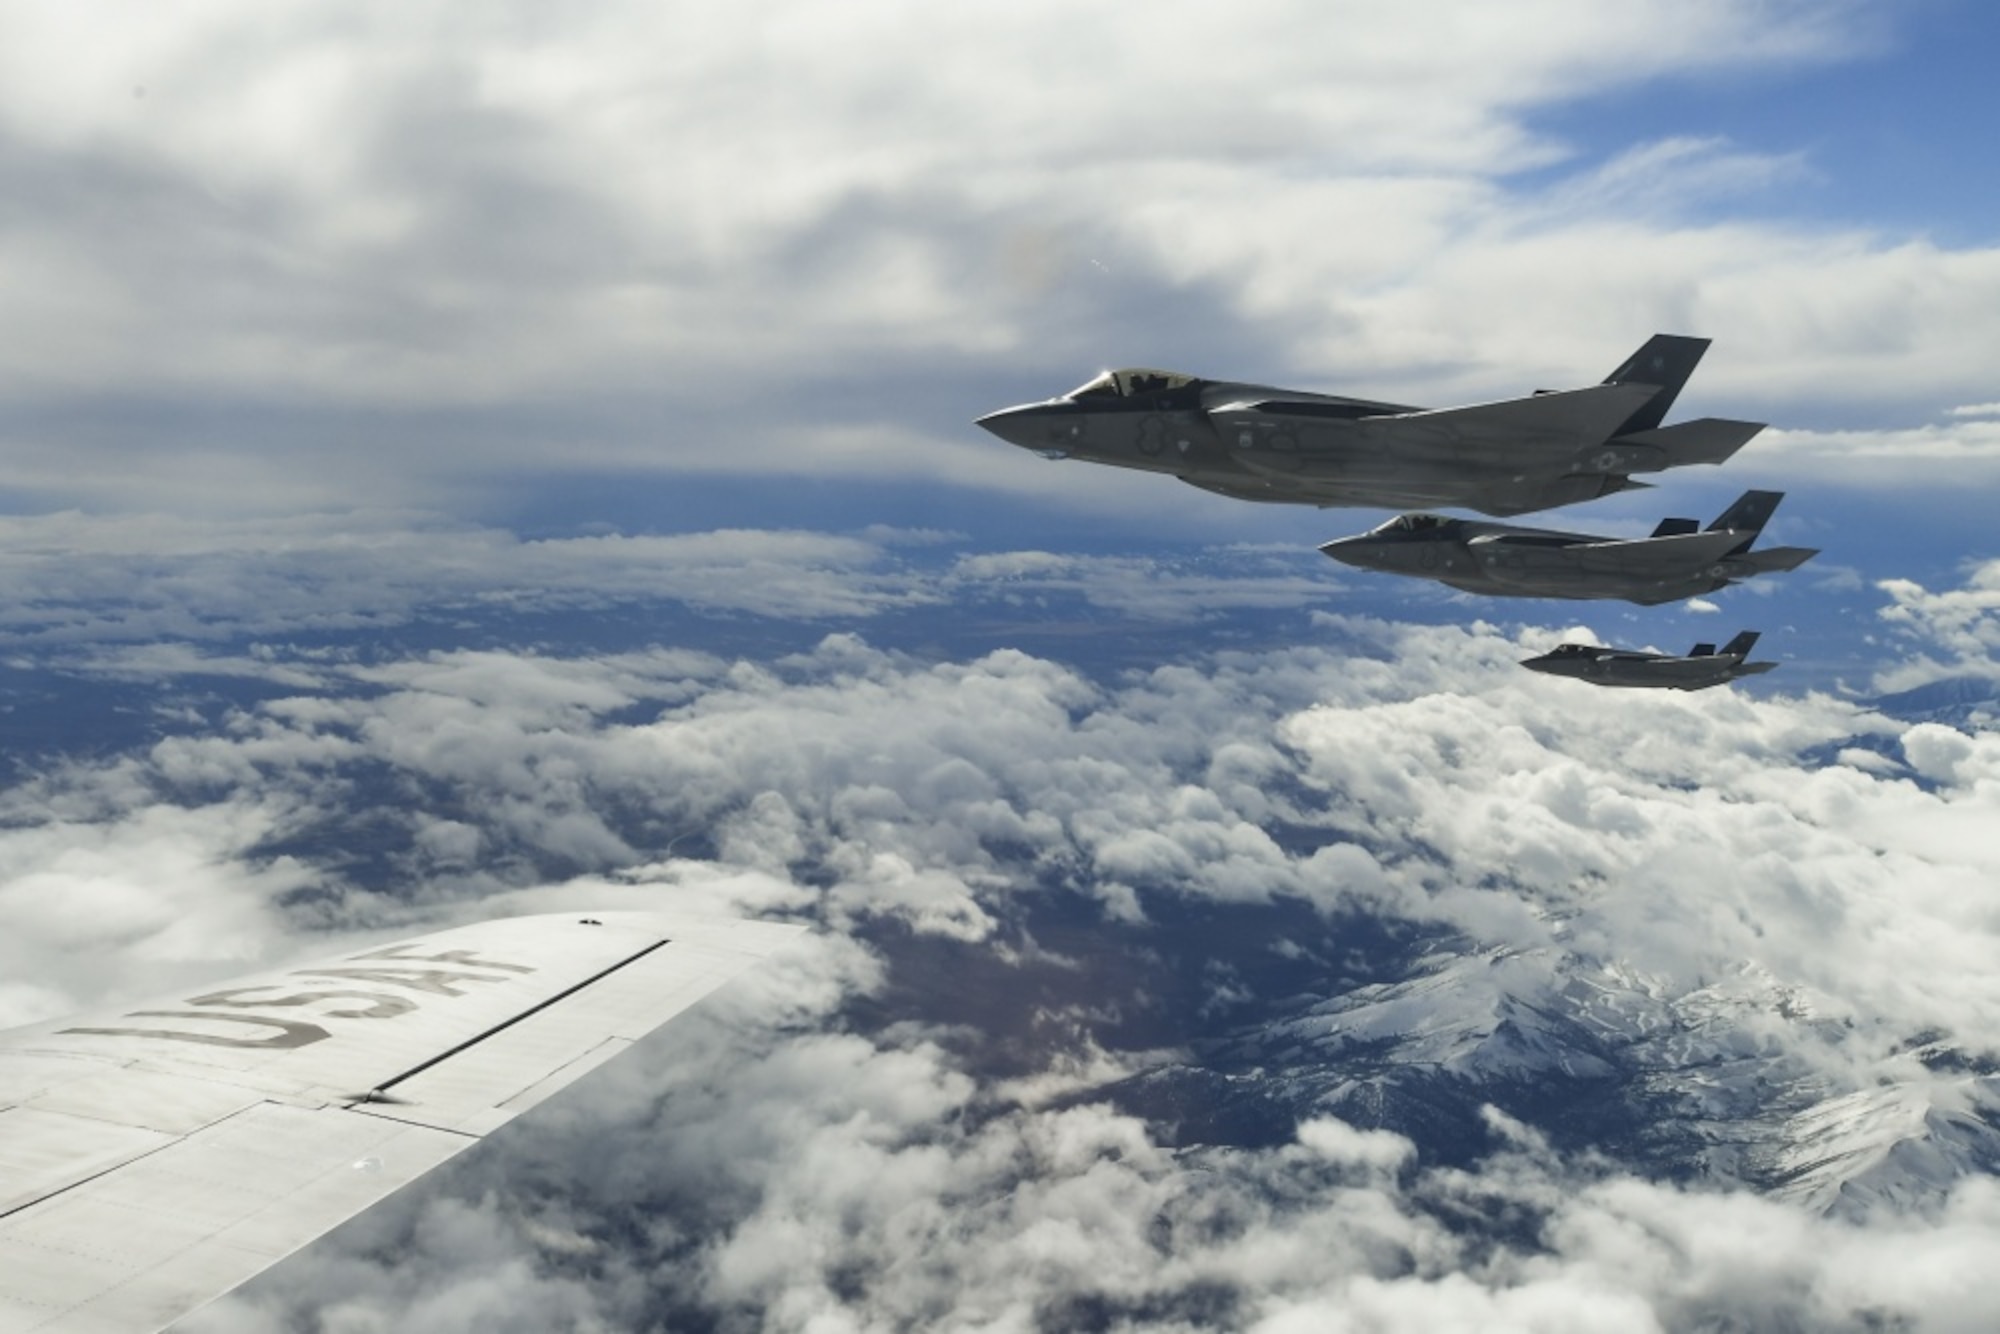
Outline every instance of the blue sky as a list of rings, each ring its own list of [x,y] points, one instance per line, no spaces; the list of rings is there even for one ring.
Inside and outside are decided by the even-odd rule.
[[[1787,69],[1753,68],[1650,83],[1604,92],[1535,117],[1540,126],[1593,156],[1614,154],[1633,142],[1675,136],[1724,139],[1746,150],[1800,158],[1800,171],[1759,198],[1731,202],[1731,206],[1810,225],[1879,227],[1884,233],[1929,237],[1944,245],[1990,245],[1997,235],[1985,185],[1996,163],[1995,148],[1983,130],[1990,94],[1990,55],[2000,37],[2000,16],[1970,0],[1923,0],[1900,6],[1849,6],[1847,50]]]
[[[607,901],[809,920],[811,947],[550,1121],[299,1261],[198,1328],[468,1328],[624,1327],[692,1312],[771,1328],[1028,1327],[1089,1299],[1169,1314],[1221,1287],[1254,1329],[1555,1327],[1579,1309],[1673,1329],[1766,1300],[1806,1329],[1880,1310],[1935,1329],[1984,1327],[2000,1202],[1984,1174],[1945,1169],[1896,1195],[1931,1126],[2000,1123],[1969,1069],[1996,1056],[1993,685],[2000,680],[2000,257],[1987,84],[2000,19],[1969,0],[1250,4],[909,3],[249,4],[0,7],[0,738],[0,1015],[23,1021],[327,947],[328,936]],[[1631,535],[1672,514],[1708,520],[1751,486],[1788,492],[1767,540],[1824,549],[1796,573],[1669,608],[1474,599],[1334,566],[1313,549],[1384,514],[1238,504],[1161,478],[1027,456],[971,422],[1132,363],[1438,407],[1598,381],[1656,330],[1716,340],[1675,412],[1771,422],[1735,460],[1532,522]],[[1566,1152],[1503,1111],[1446,1172],[1409,1136],[1317,1115],[1256,1145],[1181,1146],[1105,1092],[1245,1041],[1230,1015],[1276,1013],[1356,920],[1382,938],[1439,940],[1508,979],[1390,999],[1486,1061],[1501,1017],[1595,989],[1765,1057],[1772,1143],[1813,1098],[1889,1098],[1909,1151],[1853,1173],[1876,1214],[1744,1189],[1726,1162],[1692,1183]],[[1783,669],[1731,690],[1635,699],[1515,668],[1565,634],[1678,651],[1744,628]],[[942,987],[954,956],[991,987],[1030,973],[1051,989],[1004,1072]],[[1218,913],[1287,964],[1220,968],[1204,1003],[1112,1021],[1185,957]],[[1533,1244],[1480,1256],[1441,1222],[1471,1199],[1549,1220]],[[1956,680],[1970,704],[1936,720],[1872,710],[1871,697]],[[1940,1032],[1970,1063],[1940,1074],[1908,1053]],[[1093,991],[1105,958],[1130,964],[1130,992]],[[1189,1220],[1172,1245],[1115,1220]]]
[[[1714,511],[1748,484],[1792,491],[1784,516],[1862,577],[1937,581],[1990,554],[1982,496],[1997,477],[1990,429],[1950,411],[2000,397],[1989,367],[1994,251],[1979,186],[1991,173],[1977,109],[1987,15],[1972,5],[1730,6],[1638,13],[1607,27],[1554,0],[1512,28],[1442,20],[1432,41],[1369,5],[1341,16],[1341,43],[1295,43],[1253,77],[1248,30],[1298,22],[1276,4],[1245,29],[1172,19],[1210,59],[1085,11],[1068,42],[1099,57],[1042,71],[1035,98],[1012,98],[991,81],[1046,40],[1037,11],[973,11],[960,34],[870,12],[839,33],[784,19],[746,26],[604,7],[565,27],[514,15],[401,29],[392,18],[239,24],[226,6],[87,43],[55,17],[21,18],[10,116],[12,307],[20,327],[0,429],[16,463],[0,492],[9,509],[249,515],[413,508],[545,535],[753,527],[950,529],[972,550],[1323,541],[1381,517],[1237,506],[1148,478],[1041,465],[970,428],[980,411],[1064,389],[1104,364],[1153,364],[1436,405],[1597,379],[1656,328],[1717,339],[1680,409],[1775,423],[1732,467],[1566,513],[1564,523],[1646,526],[1665,513]],[[1866,588],[1840,611],[1849,624],[1873,614]],[[945,57],[909,59],[927,36]]]

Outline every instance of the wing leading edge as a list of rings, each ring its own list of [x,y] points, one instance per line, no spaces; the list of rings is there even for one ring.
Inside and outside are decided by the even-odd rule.
[[[792,926],[609,913],[503,919],[365,950],[120,1011],[0,1033],[0,1334],[119,1334],[155,1330],[209,1301],[441,1163],[631,1045],[798,934]]]

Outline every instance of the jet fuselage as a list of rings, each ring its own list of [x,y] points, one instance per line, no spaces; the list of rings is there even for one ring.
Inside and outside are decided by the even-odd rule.
[[[1574,599],[1619,599],[1651,606],[1715,591],[1754,574],[1795,567],[1816,552],[1786,547],[1753,554],[1749,549],[1781,493],[1750,492],[1709,529],[1625,540],[1420,514],[1404,514],[1370,532],[1321,545],[1321,553],[1348,565],[1434,580],[1464,591],[1492,595]]]
[[[1058,399],[1003,410],[978,419],[977,424],[1003,439],[1048,458],[1073,459],[1165,474],[1231,498],[1263,502],[1365,507],[1458,506],[1499,515],[1520,514],[1591,499],[1639,485],[1615,470],[1625,456],[1583,461],[1592,471],[1538,476],[1524,470],[1523,461],[1491,448],[1491,441],[1442,430],[1388,427],[1420,409],[1225,381],[1191,380],[1176,389],[1114,401]],[[1289,412],[1279,418],[1249,405],[1282,397]]]
[[[1063,396],[988,414],[977,423],[1004,440],[1047,457],[1076,459],[1176,476],[1192,485],[1237,499],[1326,506],[1461,507],[1504,517],[1586,500],[1637,486],[1631,475],[1695,463],[1721,463],[1761,428],[1761,424],[1702,419],[1662,428],[1659,421],[1707,345],[1706,340],[1660,335],[1603,384],[1460,408],[1429,410],[1398,404],[1140,369],[1107,372]]]
[[[1660,688],[1694,691],[1722,685],[1744,676],[1765,673],[1777,666],[1771,662],[1745,662],[1754,633],[1739,637],[1743,650],[1714,652],[1711,645],[1699,645],[1695,653],[1683,656],[1566,643],[1546,655],[1522,661],[1521,666],[1544,674],[1571,678],[1602,686],[1624,688]]]

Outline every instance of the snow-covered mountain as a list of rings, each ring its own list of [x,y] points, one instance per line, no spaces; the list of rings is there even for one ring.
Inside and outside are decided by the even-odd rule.
[[[1691,992],[1672,994],[1659,980],[1569,951],[1489,949],[1425,955],[1403,980],[1359,986],[1239,1030],[1190,1059],[1155,1068],[1105,1090],[1121,1105],[1173,1126],[1181,1142],[1260,1141],[1284,1125],[1320,1114],[1407,1135],[1430,1162],[1468,1162],[1492,1148],[1482,1107],[1495,1106],[1568,1148],[1594,1151],[1662,1177],[1767,1190],[1825,1212],[1935,1204],[1965,1176],[2000,1171],[2000,1076],[1968,1072],[1938,1043],[1885,1060],[1866,1089],[1841,1088],[1832,1051],[1842,1025],[1818,1015],[1813,998],[1749,966]]]
[[[1901,1210],[1933,1207],[1958,1180],[2000,1171],[2000,1077],[1986,1075],[1931,1079],[1911,1078],[1826,1099],[1789,1118],[1762,1175],[1780,1197],[1796,1200],[1822,1212],[1855,1214],[1885,1205]]]

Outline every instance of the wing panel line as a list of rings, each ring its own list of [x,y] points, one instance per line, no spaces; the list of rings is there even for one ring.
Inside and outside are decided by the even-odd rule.
[[[357,1105],[379,1101],[394,1102],[393,1096],[384,1096],[394,1087],[564,1000],[671,943],[671,938],[656,941],[544,1000],[381,1082],[353,1101]]]

